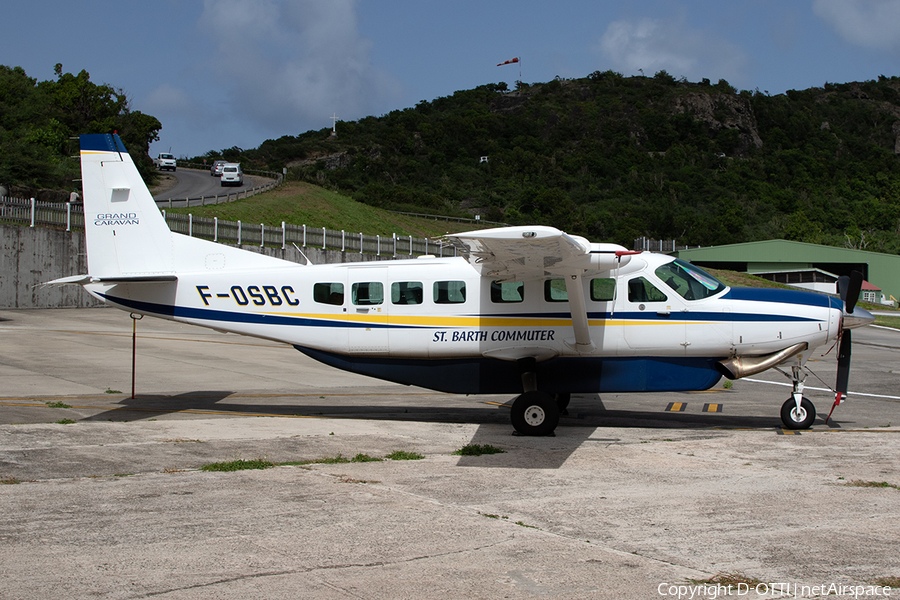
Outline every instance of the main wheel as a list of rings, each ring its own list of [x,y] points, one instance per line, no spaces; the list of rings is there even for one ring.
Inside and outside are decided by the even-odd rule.
[[[781,418],[786,428],[794,430],[807,429],[811,426],[816,416],[816,410],[812,402],[805,397],[802,398],[800,408],[798,412],[795,400],[792,396],[783,405],[781,411]]]
[[[567,408],[570,402],[571,397],[571,393],[560,393],[555,395],[556,404],[559,409],[561,415],[569,415]]]
[[[542,436],[551,435],[558,424],[560,412],[555,400],[551,395],[537,391],[531,391],[518,396],[514,402],[511,411],[511,421],[518,434],[532,436]]]

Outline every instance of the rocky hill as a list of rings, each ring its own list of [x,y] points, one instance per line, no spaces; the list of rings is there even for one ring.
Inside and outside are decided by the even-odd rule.
[[[634,237],[645,236],[706,245],[776,238],[859,247],[896,254],[900,247],[900,79],[881,77],[876,81],[836,84],[772,96],[756,91],[736,91],[727,81],[694,83],[675,79],[662,70],[653,77],[626,77],[608,70],[583,78],[507,88],[506,84],[489,84],[376,117],[338,123],[336,137],[327,129],[267,141],[257,149],[240,153],[240,159],[275,169],[289,164],[289,176],[328,187],[373,205],[401,210],[480,214],[493,221],[550,224],[595,240],[609,240],[629,245]]]

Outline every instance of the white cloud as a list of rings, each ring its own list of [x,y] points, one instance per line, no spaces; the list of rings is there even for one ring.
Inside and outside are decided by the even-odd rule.
[[[370,43],[358,31],[355,0],[206,0],[199,26],[216,45],[207,61],[209,71],[224,89],[236,118],[244,118],[280,134],[294,133],[329,126],[329,117],[336,112],[339,119],[351,120],[382,112],[399,98],[399,85],[393,77],[374,67],[370,58]]]
[[[645,18],[638,21],[617,21],[610,23],[600,40],[599,48],[606,66],[600,69],[610,68],[630,76],[642,70],[648,77],[663,69],[675,77],[685,77],[695,81],[706,77],[714,81],[721,78],[740,83],[745,77],[747,58],[741,49],[715,34],[690,29],[683,19],[662,20]]]
[[[865,47],[879,49],[890,49],[900,45],[900,3],[896,0],[814,0],[812,6],[814,13],[833,27],[841,37],[853,44]]]

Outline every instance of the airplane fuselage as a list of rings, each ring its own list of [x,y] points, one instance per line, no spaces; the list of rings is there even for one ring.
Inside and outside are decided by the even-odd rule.
[[[129,310],[231,332],[286,342],[312,357],[337,367],[385,379],[455,393],[517,393],[522,387],[519,359],[533,357],[541,387],[551,392],[623,392],[707,389],[720,380],[715,363],[734,355],[765,355],[802,341],[812,349],[835,340],[840,325],[841,305],[825,296],[801,292],[723,287],[707,298],[690,298],[690,292],[667,285],[656,271],[673,260],[661,255],[641,254],[621,268],[586,275],[582,282],[593,349],[576,348],[565,283],[559,278],[498,283],[484,277],[463,258],[432,258],[217,272],[215,267],[180,274],[172,283],[88,284],[89,292]]]

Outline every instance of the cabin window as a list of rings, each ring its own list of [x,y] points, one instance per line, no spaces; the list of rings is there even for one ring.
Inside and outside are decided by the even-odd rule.
[[[493,281],[491,284],[491,301],[495,303],[514,303],[523,302],[524,298],[524,282],[503,282]]]
[[[313,289],[314,300],[319,303],[334,305],[338,306],[343,305],[344,297],[344,287],[343,283],[336,283],[318,283],[314,284]]]
[[[676,260],[661,266],[655,270],[655,274],[664,282],[686,300],[694,300],[706,298],[714,295],[725,289],[725,285],[701,269],[685,261],[676,258]]]
[[[602,302],[614,300],[615,286],[615,279],[609,278],[596,278],[591,280],[590,287],[590,297],[592,301],[597,301]]]
[[[380,282],[358,282],[351,285],[351,300],[354,305],[366,306],[383,304],[384,296],[383,284]]]
[[[423,293],[423,286],[421,282],[395,282],[391,284],[391,300],[393,304],[400,305],[416,305],[422,303]]]
[[[646,279],[642,277],[638,277],[630,280],[628,283],[628,300],[635,303],[656,302],[663,302],[667,300],[667,296]]]
[[[564,279],[550,279],[544,281],[544,297],[546,302],[564,302],[568,300],[566,284]]]
[[[464,281],[438,281],[433,283],[433,296],[435,304],[449,304],[464,303],[466,299],[466,286]]]

